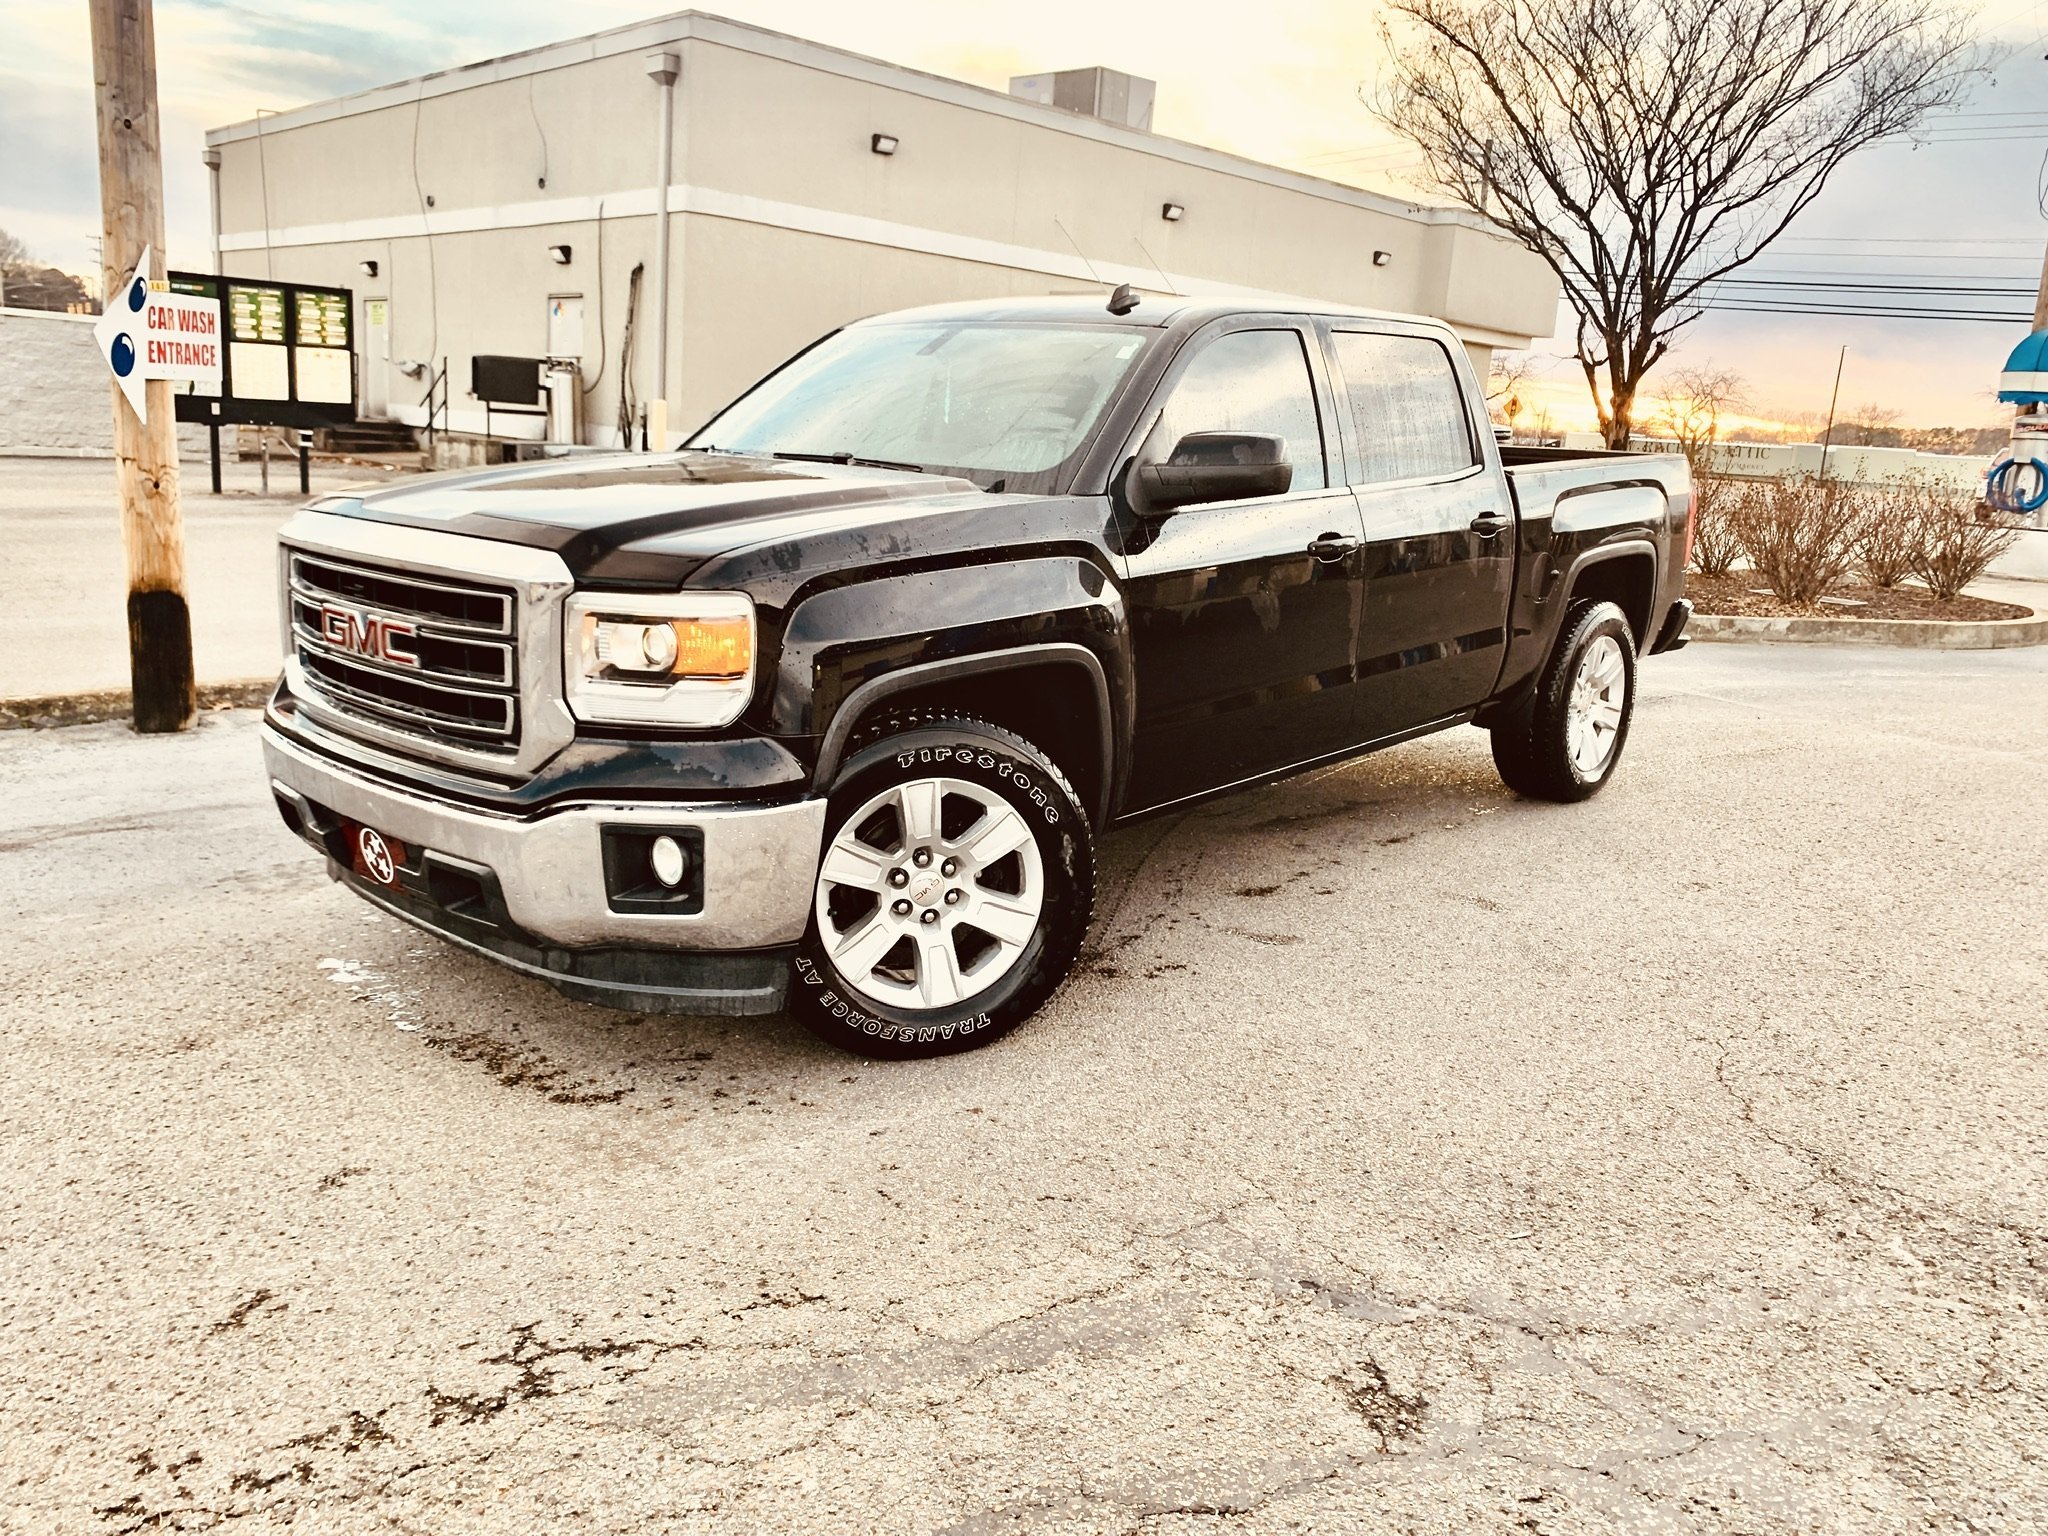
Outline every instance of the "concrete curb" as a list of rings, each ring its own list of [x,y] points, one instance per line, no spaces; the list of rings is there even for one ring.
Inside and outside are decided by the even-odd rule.
[[[1686,628],[1687,636],[1702,641],[1871,645],[1960,650],[2004,649],[2048,644],[2048,616],[2037,610],[2027,618],[1989,621],[1897,620],[1818,617],[1763,617],[1695,614]]]
[[[129,719],[133,703],[128,690],[99,691],[0,699],[0,731],[15,729],[40,729]],[[198,689],[198,706],[201,713],[234,708],[260,708],[267,700],[276,680],[267,678],[225,683],[201,684]]]

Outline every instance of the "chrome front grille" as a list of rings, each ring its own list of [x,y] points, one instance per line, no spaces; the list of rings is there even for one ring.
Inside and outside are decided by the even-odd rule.
[[[511,589],[292,549],[286,556],[292,648],[307,685],[332,708],[380,725],[471,750],[517,754],[520,731],[517,602]]]
[[[400,769],[407,760],[429,759],[487,779],[515,780],[533,772],[573,740],[576,728],[562,695],[562,603],[574,585],[567,566],[554,551],[359,516],[355,499],[343,497],[296,514],[280,532],[280,614],[285,653],[285,681],[304,726],[331,751]]]

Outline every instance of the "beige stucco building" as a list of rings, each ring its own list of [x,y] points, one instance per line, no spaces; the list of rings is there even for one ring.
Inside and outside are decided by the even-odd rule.
[[[1552,331],[1558,290],[1550,270],[1461,210],[1422,206],[1264,165],[1087,114],[913,71],[702,13],[686,12],[210,131],[220,262],[225,273],[350,287],[355,296],[361,414],[423,424],[426,369],[447,358],[454,386],[448,426],[480,432],[484,408],[466,396],[472,354],[568,357],[578,366],[582,440],[616,443],[622,382],[636,405],[663,397],[676,436],[818,333],[865,314],[949,299],[1085,291],[1127,281],[1142,291],[1272,297],[1427,313],[1450,321],[1479,358]],[[658,334],[657,212],[668,213],[666,335]],[[541,421],[492,414],[500,435],[538,437]]]

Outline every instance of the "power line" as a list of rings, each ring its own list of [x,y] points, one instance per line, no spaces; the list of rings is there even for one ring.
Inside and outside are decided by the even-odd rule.
[[[1876,237],[1854,236],[1784,236],[1778,243],[1802,242],[1806,243],[1853,244],[2019,245],[2034,246],[2039,244],[2038,236],[1995,237],[1987,238],[1963,237]]]
[[[1844,317],[1978,322],[2003,324],[2026,323],[2031,317],[2026,314],[2004,314],[1978,309],[1926,306],[1891,306],[1872,304],[1842,306],[1820,302],[1808,303],[1796,298],[1774,301],[1770,295],[1737,295],[1734,301],[1715,298],[1694,299],[1676,308],[1705,311],[1808,315],[1821,318]]]
[[[1975,255],[1962,251],[1916,253],[1903,251],[1861,253],[1850,251],[1822,251],[1808,252],[1781,250],[1775,242],[1766,248],[1774,259],[1812,261],[1823,260],[1844,261],[1882,260],[1937,261],[2018,263],[2031,264],[2032,258],[2023,254],[1999,255]]]
[[[1715,286],[1742,286],[1778,288],[1803,288],[1833,291],[1873,291],[1961,295],[2034,296],[2036,289],[2028,287],[1978,287],[1935,284],[1893,284],[1850,282],[1827,282],[1796,280],[1774,280],[1766,278],[1723,278],[1715,280]]]
[[[1919,311],[1899,309],[1851,309],[1823,306],[1806,307],[1774,306],[1759,304],[1708,303],[1685,306],[1710,311],[1810,316],[1818,318],[1874,318],[1947,322],[1976,322],[2025,325],[2031,317],[2024,314],[1996,314],[1980,312]]]

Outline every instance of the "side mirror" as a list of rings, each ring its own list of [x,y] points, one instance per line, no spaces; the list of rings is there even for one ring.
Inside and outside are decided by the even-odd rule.
[[[1140,464],[1135,473],[1138,509],[1148,515],[1164,515],[1185,506],[1284,494],[1291,486],[1292,470],[1284,438],[1272,435],[1198,431],[1182,438],[1164,463]]]

